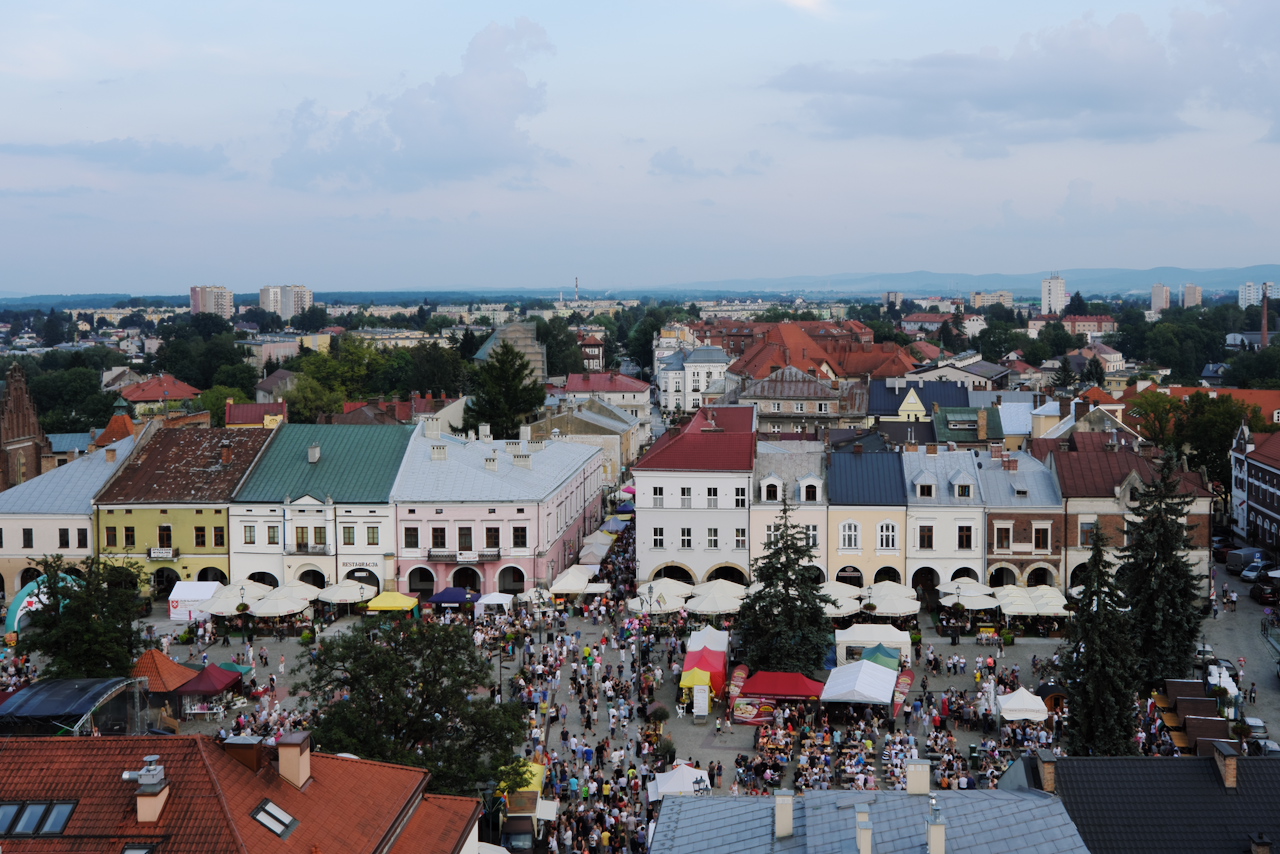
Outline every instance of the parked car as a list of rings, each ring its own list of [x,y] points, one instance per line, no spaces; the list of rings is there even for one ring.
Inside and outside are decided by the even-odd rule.
[[[1261,549],[1253,548],[1244,548],[1230,551],[1225,562],[1227,572],[1238,575],[1248,566],[1253,563],[1258,563],[1265,560],[1265,554]]]
[[[1220,658],[1209,662],[1210,665],[1215,665],[1225,670],[1229,676],[1233,679],[1237,678],[1238,672],[1236,665],[1229,660]]]
[[[1245,717],[1244,722],[1250,727],[1250,737],[1257,739],[1267,739],[1269,736],[1266,723],[1260,718],[1256,717]]]
[[[1198,647],[1194,655],[1194,665],[1201,666],[1216,662],[1217,659],[1212,646],[1206,643],[1202,643]]]
[[[1267,562],[1255,562],[1247,567],[1241,572],[1240,579],[1246,583],[1252,583],[1268,579],[1268,574],[1276,569],[1276,564]]]
[[[1276,588],[1273,584],[1260,582],[1253,585],[1250,590],[1249,595],[1253,600],[1266,605],[1272,605],[1277,603],[1277,593]]]
[[[1252,756],[1273,756],[1280,755],[1280,744],[1272,740],[1252,738],[1246,743],[1247,755]]]

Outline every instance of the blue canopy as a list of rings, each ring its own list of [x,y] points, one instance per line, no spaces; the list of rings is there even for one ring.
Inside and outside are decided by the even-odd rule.
[[[475,603],[479,598],[479,594],[462,587],[449,587],[433,595],[428,602],[435,604],[456,604]]]
[[[633,513],[635,510],[635,506],[633,502],[628,501],[618,505],[617,511],[621,513]]]
[[[618,533],[626,529],[628,523],[621,520],[615,517],[609,517],[601,527],[601,530],[611,533]]]

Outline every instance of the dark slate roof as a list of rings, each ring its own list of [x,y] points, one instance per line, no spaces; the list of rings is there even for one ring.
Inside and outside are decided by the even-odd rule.
[[[831,455],[828,477],[828,499],[830,505],[854,505],[905,506],[907,499],[901,456],[895,453],[869,453],[857,454],[841,453]]]
[[[284,424],[272,431],[277,436],[235,497],[238,502],[281,502],[287,497],[297,499],[306,495],[324,502],[327,498],[343,503],[387,503],[413,430],[411,425],[334,425]],[[320,445],[320,460],[313,464],[308,461],[308,449],[313,444]],[[257,433],[256,429],[231,432]]]
[[[856,428],[834,428],[829,431],[828,436],[831,450],[836,453],[857,453],[856,448],[861,447],[863,453],[876,453],[888,450],[884,435],[878,429]]]
[[[1280,762],[1272,757],[1237,757],[1237,788],[1233,793],[1224,788],[1213,756],[1169,759],[1141,757],[1075,757],[1059,759],[1056,764],[1056,789],[1092,854],[1128,854],[1139,851],[1197,854],[1235,854],[1249,850],[1249,834],[1261,833],[1280,841]]]
[[[868,415],[896,415],[910,389],[914,391],[928,411],[936,401],[941,407],[960,407],[969,406],[968,390],[965,386],[954,381],[929,380],[917,383],[902,381],[902,388],[890,388],[886,380],[875,379],[871,382],[868,409]]]
[[[934,443],[936,439],[932,421],[907,422],[883,420],[876,425],[876,430],[883,434],[888,441],[896,445],[903,445],[909,442],[924,444]]]

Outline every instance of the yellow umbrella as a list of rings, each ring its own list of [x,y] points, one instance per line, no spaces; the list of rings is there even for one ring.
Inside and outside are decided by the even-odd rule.
[[[385,591],[368,602],[367,609],[374,611],[402,611],[409,610],[419,605],[419,599],[394,591]]]

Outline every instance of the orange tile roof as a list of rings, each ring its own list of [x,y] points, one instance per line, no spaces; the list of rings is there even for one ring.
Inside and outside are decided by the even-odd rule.
[[[455,854],[472,831],[480,813],[478,800],[422,794],[429,775],[424,769],[311,753],[311,779],[300,791],[282,778],[271,763],[255,773],[225,752],[213,739],[198,735],[91,738],[12,738],[4,746],[4,773],[0,775],[0,801],[71,800],[77,803],[64,833],[58,836],[4,839],[4,853],[97,854],[120,851],[126,843],[157,843],[162,854],[309,854],[319,851],[328,854]],[[158,822],[144,825],[136,821],[136,784],[121,781],[121,772],[141,769],[143,755],[158,754],[170,791]],[[268,798],[299,821],[294,832],[282,840],[252,817],[252,811]]]
[[[1080,400],[1092,401],[1105,404],[1115,405],[1120,402],[1109,393],[1104,391],[1097,386],[1093,386],[1078,396]]]
[[[106,427],[94,438],[94,444],[98,447],[104,447],[122,439],[134,436],[136,432],[136,426],[130,417],[125,414],[118,414],[112,416]]]
[[[130,402],[156,402],[174,400],[194,399],[201,394],[200,390],[169,375],[163,374],[120,389],[120,395]]]
[[[197,675],[198,671],[182,666],[166,656],[159,649],[150,649],[145,652],[134,665],[130,675],[138,678],[147,677],[149,691],[153,693],[168,693],[187,683]]]

